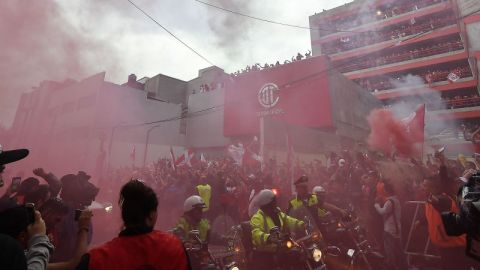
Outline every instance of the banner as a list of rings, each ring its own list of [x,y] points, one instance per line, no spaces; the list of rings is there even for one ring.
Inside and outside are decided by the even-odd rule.
[[[257,71],[248,72],[235,77],[227,83],[225,94],[224,123],[224,136],[250,135],[259,133],[259,117],[270,117],[297,126],[316,128],[329,128],[333,126],[328,80],[328,60],[324,57],[313,57],[301,61],[297,61],[279,66]]]

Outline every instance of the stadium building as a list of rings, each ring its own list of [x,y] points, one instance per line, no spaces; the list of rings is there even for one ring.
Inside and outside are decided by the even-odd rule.
[[[475,146],[469,141],[478,129],[480,121],[480,100],[478,84],[480,49],[480,2],[475,0],[382,0],[374,1],[356,0],[345,5],[310,16],[311,38],[313,56],[325,55],[329,57],[334,67],[365,90],[372,93],[386,105],[396,104],[394,108],[407,104],[412,105],[425,103],[427,107],[427,131],[430,145],[448,145],[447,149],[453,152],[475,152]],[[413,109],[406,107],[406,112]]]

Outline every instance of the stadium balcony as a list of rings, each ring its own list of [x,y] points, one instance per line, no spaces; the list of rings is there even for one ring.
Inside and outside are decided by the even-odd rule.
[[[429,116],[432,121],[437,120],[454,120],[467,119],[480,118],[480,105],[476,105],[476,106],[460,108],[431,111],[429,112]]]
[[[337,53],[329,55],[332,61],[333,62],[351,59],[374,52],[386,49],[395,48],[399,48],[409,46],[423,41],[427,41],[439,38],[443,38],[450,35],[455,34],[459,34],[461,30],[459,26],[456,24],[441,28],[436,31],[431,31],[421,34],[416,34],[408,36],[393,40],[390,40],[362,47],[349,51]]]
[[[472,71],[468,62],[453,62],[451,63],[446,63],[442,66],[434,66],[436,65],[427,66],[414,70],[410,69],[402,72],[391,73],[383,72],[371,77],[356,78],[352,76],[347,76],[349,79],[353,79],[361,86],[369,91],[376,92],[396,88],[418,86],[420,80],[429,87],[439,82],[448,81],[456,82],[463,78],[473,77]],[[416,78],[412,82],[412,77]],[[451,78],[448,77],[452,74]]]
[[[436,82],[429,85],[427,84],[414,87],[405,87],[385,90],[383,91],[373,91],[373,93],[378,99],[382,100],[386,100],[405,96],[416,95],[420,95],[429,93],[433,91],[450,91],[467,88],[473,87],[477,87],[477,80],[472,77],[465,77],[467,78],[462,78],[453,83],[452,83],[447,80]]]
[[[339,64],[338,70],[346,75],[382,68],[398,66],[404,64],[406,65],[406,69],[412,68],[407,64],[416,62],[417,60],[421,60],[425,65],[429,65],[428,60],[457,54],[465,51],[461,40],[446,42],[428,46],[430,47],[424,47],[412,49],[405,48],[399,52],[394,52],[388,55],[382,56],[374,56],[358,60],[353,59],[345,65]]]
[[[360,33],[332,41],[321,45],[321,50],[322,54],[334,55],[333,54],[345,52],[372,45],[388,41],[392,41],[400,42],[405,39],[409,39],[409,36],[414,36],[429,32],[435,29],[439,29],[447,26],[456,24],[456,20],[454,15],[449,13],[443,14],[435,14],[435,17],[423,17],[414,22],[409,22],[405,24],[396,24],[387,29],[383,32],[375,33],[365,32],[367,33]]]
[[[348,31],[355,31],[353,32],[331,32],[319,30],[321,38],[315,41],[315,44],[322,44],[351,36],[356,31],[360,32],[363,30],[374,30],[408,21],[412,19],[440,12],[444,10],[451,9],[452,5],[449,1],[429,0],[423,1],[414,1],[408,4],[386,10],[381,8],[377,9],[372,9],[373,13],[367,14],[360,14],[358,17],[353,14],[343,14],[342,18],[347,18],[348,21],[337,23],[334,21],[331,23],[326,20],[318,20],[313,23],[313,28],[317,26],[321,28]],[[348,19],[353,17],[355,19]]]

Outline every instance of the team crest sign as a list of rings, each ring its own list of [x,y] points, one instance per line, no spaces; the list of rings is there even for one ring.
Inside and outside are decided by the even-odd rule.
[[[261,87],[258,93],[258,101],[265,110],[257,113],[258,116],[262,116],[273,115],[283,114],[284,112],[283,110],[278,108],[273,108],[279,103],[280,97],[279,89],[276,84],[272,83],[267,83]]]

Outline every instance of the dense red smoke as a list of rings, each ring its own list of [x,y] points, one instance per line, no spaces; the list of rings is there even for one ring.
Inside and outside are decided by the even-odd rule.
[[[390,156],[395,153],[403,156],[412,157],[421,154],[420,149],[417,144],[419,137],[411,132],[404,121],[396,118],[391,110],[385,109],[377,109],[372,111],[368,117],[368,121],[371,129],[371,132],[368,138],[368,143],[371,148],[379,150]]]
[[[62,81],[68,78],[81,78],[102,71],[97,69],[113,65],[116,54],[111,44],[92,36],[89,30],[84,28],[82,22],[75,26],[63,8],[54,0],[39,1],[19,0],[1,0],[0,5],[0,34],[1,38],[0,63],[0,122],[9,127],[15,113],[17,104],[21,93],[32,90],[32,86],[36,86],[43,80],[58,80]],[[90,10],[86,10],[89,16],[101,20],[102,16],[97,16]]]

